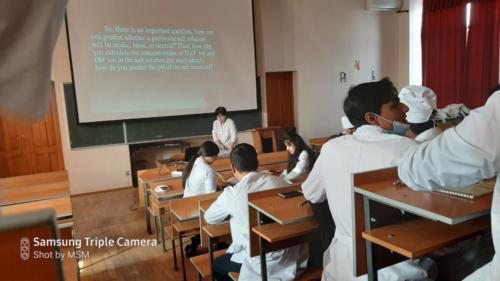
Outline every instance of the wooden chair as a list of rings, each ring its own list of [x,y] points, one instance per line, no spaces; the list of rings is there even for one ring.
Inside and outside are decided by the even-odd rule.
[[[278,142],[277,131],[281,127],[270,127],[266,128],[256,128],[251,130],[253,138],[254,144],[255,150],[256,148],[257,153],[269,152],[273,152],[278,151]],[[263,143],[265,139],[269,139],[269,137],[272,141],[272,150],[270,151],[265,151]]]

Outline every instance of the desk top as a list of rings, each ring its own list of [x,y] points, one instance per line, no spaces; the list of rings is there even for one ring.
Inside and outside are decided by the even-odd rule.
[[[181,176],[173,176],[167,169],[159,170],[162,168],[153,168],[155,169],[150,169],[138,171],[138,177],[143,181],[148,183],[156,181],[165,180],[171,180],[181,178]],[[288,151],[278,151],[280,152],[263,153],[259,153],[258,156],[259,166],[278,163],[284,162],[288,161]],[[230,171],[230,159],[227,157],[223,157],[221,158],[217,158],[212,165],[213,169],[219,172],[224,171]]]
[[[170,211],[176,216],[177,220],[181,222],[198,218],[199,214],[199,203],[197,202],[208,199],[217,198],[222,192],[215,192],[212,193],[184,198],[178,199],[174,199],[170,201]]]
[[[4,188],[0,189],[0,206],[16,204],[34,201],[49,199],[58,197],[69,196],[70,194],[69,183],[66,179],[66,181],[62,181],[45,183],[36,184],[25,186],[19,186],[15,188]]]
[[[364,184],[354,187],[354,191],[363,195],[375,201],[400,209],[404,210],[431,220],[438,221],[451,225],[463,222],[485,215],[489,213],[492,205],[492,194],[486,195],[473,200],[470,200],[435,192],[428,192],[414,191],[407,187],[398,187],[393,185],[394,179],[377,182]]]
[[[280,224],[290,224],[305,221],[313,218],[313,213],[312,209],[308,203],[298,206],[301,203],[306,199],[302,196],[299,196],[285,199],[277,196],[278,190],[277,192],[266,197],[249,200],[249,205]]]
[[[72,217],[72,212],[71,201],[69,196],[62,197],[44,200],[23,203],[12,205],[0,207],[0,211],[2,215],[11,215],[40,210],[45,209],[52,209],[55,213],[58,220],[62,220],[67,219]]]
[[[315,220],[309,220],[305,221],[292,224],[284,225],[276,223],[272,223],[259,226],[252,228],[252,231],[263,238],[270,243],[274,243],[296,237],[300,237],[308,234],[317,230],[319,226]]]
[[[183,189],[181,180],[165,180],[161,181],[155,182],[151,184],[151,190],[153,201],[160,205],[161,205],[161,203],[167,200],[182,197],[184,189]],[[159,192],[155,191],[155,188],[161,185],[166,185],[171,188],[168,191],[164,192]],[[168,201],[166,204],[168,205]],[[160,206],[163,207],[165,206]]]

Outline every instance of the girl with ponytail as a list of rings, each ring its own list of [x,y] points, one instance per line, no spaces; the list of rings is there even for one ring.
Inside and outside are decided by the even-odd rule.
[[[184,189],[183,198],[204,194],[215,192],[217,188],[217,176],[215,171],[211,166],[219,153],[219,148],[213,141],[206,141],[201,145],[197,154],[192,157],[183,173],[182,182]],[[196,254],[196,250],[200,243],[200,235],[196,235],[191,238],[191,244],[185,246],[185,253],[188,258]]]
[[[184,189],[184,198],[208,193],[215,192],[217,187],[216,184],[217,175],[211,165],[217,157],[219,150],[218,146],[213,141],[206,141],[201,145],[197,154],[191,158],[183,174],[182,182]]]

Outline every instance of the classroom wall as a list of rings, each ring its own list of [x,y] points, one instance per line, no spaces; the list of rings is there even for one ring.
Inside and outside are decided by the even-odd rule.
[[[296,124],[300,133],[306,138],[333,134],[341,129],[340,118],[343,113],[342,102],[350,86],[372,80],[372,69],[376,80],[388,75],[399,88],[408,82],[407,42],[400,42],[399,37],[407,41],[407,15],[393,12],[377,12],[365,10],[365,0],[276,0],[270,1],[260,0],[262,8],[264,55],[264,68],[266,72],[279,71],[295,71],[295,104]],[[339,83],[339,72],[347,73],[347,83]],[[355,60],[360,60],[360,70],[354,69]]]
[[[259,61],[257,71],[261,77],[263,118],[265,123],[266,118],[265,105],[265,83],[264,72],[281,71],[295,71],[295,119],[299,130],[305,138],[328,135],[340,130],[341,103],[349,87],[354,84],[371,80],[371,69],[375,72],[376,79],[389,75],[398,86],[406,85],[408,80],[407,67],[407,43],[399,41],[398,37],[407,37],[407,16],[401,16],[392,12],[377,12],[365,11],[364,0],[255,0],[256,36],[257,57]],[[126,173],[130,168],[128,145],[113,145],[93,148],[71,149],[70,145],[62,84],[71,82],[71,76],[65,30],[63,27],[55,49],[53,68],[53,78],[55,82],[65,166],[69,173],[72,194],[78,194],[131,186],[131,179]],[[341,71],[347,72],[347,83],[340,83],[338,78]],[[354,60],[360,60],[360,71],[354,69]]]

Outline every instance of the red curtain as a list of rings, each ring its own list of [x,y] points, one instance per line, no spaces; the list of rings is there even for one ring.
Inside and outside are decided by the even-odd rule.
[[[451,103],[460,102],[464,88],[463,82],[465,58],[466,38],[465,7],[467,1],[463,0],[424,0],[423,5],[422,34],[422,47],[423,85],[433,89],[437,94],[437,100],[439,108]]]
[[[466,54],[466,60],[465,89],[463,101],[466,105],[472,108],[482,106],[486,101],[492,88],[498,84],[499,76],[499,43],[500,21],[500,0],[476,0],[471,2],[471,12]]]

